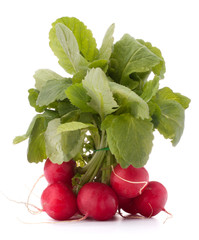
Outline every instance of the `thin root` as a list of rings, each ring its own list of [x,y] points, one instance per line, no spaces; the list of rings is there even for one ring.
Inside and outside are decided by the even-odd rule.
[[[43,209],[40,208],[34,205],[29,202],[30,200],[30,198],[34,189],[41,178],[45,176],[43,175],[41,175],[34,184],[28,196],[27,202],[19,201],[18,201],[11,199],[4,194],[2,193],[9,201],[14,202],[18,204],[24,204],[28,210],[31,214],[38,214],[44,211],[43,210]],[[36,209],[36,212],[35,210],[31,210],[30,207],[32,207]]]
[[[173,217],[173,215],[163,208],[162,211],[163,211],[169,215],[170,216],[166,216],[168,217],[164,220],[163,224],[165,224],[167,220]]]
[[[44,175],[41,175],[34,184],[28,196],[26,206],[28,210],[31,214],[37,214],[42,212],[43,210],[33,205],[33,207],[37,209],[37,211],[34,211],[29,208],[29,206],[31,206],[30,202],[29,204],[30,198],[31,196],[33,191],[35,188],[37,184],[40,180],[40,179],[44,177]]]
[[[35,208],[36,210],[37,208],[37,213],[43,212],[43,210],[34,205],[33,204],[21,201],[18,201],[11,199],[3,193],[1,194],[4,195],[4,196],[7,200],[18,204],[22,204],[26,206],[27,208],[27,205]]]
[[[68,222],[78,222],[84,220],[89,216],[87,214],[85,215],[80,218],[67,220],[59,221],[55,221],[49,222],[51,221],[47,222],[26,222],[18,218],[19,221],[24,224],[56,224]]]
[[[153,214],[153,209],[150,203],[147,204],[149,205],[151,209],[151,213],[148,218],[151,218]]]

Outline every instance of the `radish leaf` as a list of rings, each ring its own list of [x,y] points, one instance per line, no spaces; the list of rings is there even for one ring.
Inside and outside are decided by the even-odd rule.
[[[110,60],[109,69],[109,75],[117,82],[123,85],[127,86],[131,88],[135,84],[131,78],[130,80],[130,74],[140,72],[146,72],[152,70],[153,67],[159,64],[159,63],[163,60],[148,49],[148,48],[137,41],[134,38],[127,34],[125,34],[122,39],[115,44],[114,47]]]
[[[85,136],[85,132],[81,132],[80,130],[72,131],[65,131],[60,133],[59,134],[57,130],[60,125],[60,119],[58,118],[49,122],[47,129],[45,133],[45,137],[46,153],[53,163],[57,163],[60,164],[63,162],[67,162],[71,160],[73,158],[80,152],[81,152],[83,141]]]
[[[46,106],[53,102],[57,100],[64,100],[66,97],[65,91],[72,83],[71,79],[64,79],[60,80],[51,80],[47,81],[45,85],[42,88],[38,96],[36,104],[40,106]]]
[[[116,102],[113,97],[112,93],[109,86],[108,79],[104,72],[99,68],[95,68],[97,69],[91,69],[88,73],[85,78],[82,82],[83,86],[86,90],[91,99],[88,105],[97,112],[98,112],[102,119],[108,114],[109,114],[115,111],[118,106]]]
[[[183,94],[178,93],[174,93],[170,88],[166,87],[163,88],[158,91],[157,99],[158,98],[170,100],[174,100],[181,104],[184,109],[186,109],[189,107],[190,99],[188,97],[181,95]]]
[[[42,162],[45,158],[46,160],[47,154],[46,156],[45,141],[44,134],[46,130],[47,126],[47,122],[45,118],[41,117],[42,118],[37,118],[34,124],[34,126],[30,134],[29,139],[27,155],[28,160],[30,163],[35,162],[35,163]]]
[[[67,90],[65,92],[68,98],[72,104],[80,109],[84,112],[91,112],[95,113],[95,112],[88,104],[91,98],[88,95],[82,84],[83,83],[76,83],[67,88]]]
[[[110,57],[112,52],[113,43],[114,39],[113,36],[115,25],[116,24],[112,24],[108,29],[105,35],[103,40],[102,45],[99,51],[99,59],[102,59],[109,60]]]
[[[119,114],[127,112],[131,113],[134,117],[143,119],[145,118],[149,118],[149,109],[147,103],[139,96],[128,88],[122,85],[112,82],[109,83],[109,84],[114,97],[116,100],[119,106],[119,108],[117,112]]]
[[[144,86],[143,91],[141,95],[141,99],[142,97],[145,102],[149,102],[153,96],[155,96],[158,91],[159,87],[159,77],[155,76],[154,79],[147,82],[146,83]]]
[[[86,69],[88,65],[88,63],[84,57],[80,54],[79,47],[76,39],[72,31],[63,24],[62,23],[58,23],[55,27],[57,37],[63,49],[71,64],[71,68],[73,72],[73,73],[77,73],[79,71],[83,69]]]
[[[64,24],[67,28],[71,30],[74,35],[76,40],[78,44],[79,52],[84,56],[87,61],[91,61],[95,60],[98,55],[98,51],[96,47],[96,42],[92,35],[92,33],[82,22],[77,19],[73,17],[72,18],[68,17],[64,17],[56,20],[52,25],[52,27],[49,34],[50,43],[49,44],[52,50],[59,60],[59,64],[69,73],[74,75],[74,69],[72,65],[60,43],[57,37],[55,28],[56,24],[60,23]]]
[[[47,69],[41,69],[36,71],[33,77],[34,77],[35,81],[35,86],[37,89],[37,90],[41,91],[42,87],[46,84],[47,81],[52,80],[60,80],[64,79],[63,77],[56,73],[51,70]]]
[[[153,124],[148,120],[141,120],[135,118],[131,115],[127,113],[116,116],[111,115],[107,116],[102,124],[102,128],[106,130],[107,135],[108,145],[112,154],[114,154],[117,161],[121,166],[122,168],[126,168],[131,164],[135,167],[140,168],[138,167],[143,167],[146,163],[149,157],[149,155],[152,149],[153,134],[152,132]]]
[[[184,128],[184,109],[181,105],[181,104],[176,101],[172,100],[170,100],[160,99],[160,98],[155,100],[155,101],[158,105],[160,107],[161,113],[159,117],[159,123],[157,127],[158,131],[167,139],[168,138],[172,140],[173,147],[177,145],[182,135]]]
[[[164,75],[166,71],[165,62],[160,50],[156,47],[152,46],[153,45],[149,42],[146,42],[140,39],[137,39],[138,42],[145,46],[152,52],[157,56],[163,60],[158,63],[160,64],[155,65],[152,69],[152,70],[155,75],[160,77],[160,79],[163,79],[164,77]]]
[[[67,122],[60,125],[59,126],[57,129],[58,133],[61,133],[67,131],[73,131],[83,129],[94,128],[96,127],[92,124],[79,122],[77,121],[73,121],[71,122]]]

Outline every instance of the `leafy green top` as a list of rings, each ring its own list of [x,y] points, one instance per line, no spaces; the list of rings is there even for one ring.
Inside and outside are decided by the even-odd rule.
[[[106,32],[100,48],[97,50],[97,45],[92,33],[82,22],[75,18],[65,17],[56,20],[52,25],[49,35],[51,49],[58,58],[59,63],[72,77],[63,77],[48,69],[40,69],[34,74],[35,82],[35,88],[30,89],[28,98],[31,106],[39,113],[33,119],[26,133],[13,139],[15,144],[29,138],[28,151],[28,162],[40,162],[49,157],[52,162],[60,164],[74,158],[79,166],[83,166],[79,173],[82,184],[95,178],[101,176],[100,181],[105,182],[108,174],[103,171],[103,166],[110,166],[110,164],[118,163],[125,168],[132,164],[136,167],[141,167],[146,164],[152,149],[153,133],[156,128],[166,139],[171,140],[174,147],[179,142],[183,132],[185,112],[189,105],[190,99],[178,93],[174,93],[170,88],[166,87],[159,89],[160,81],[164,76],[166,70],[165,62],[160,50],[149,43],[142,40],[137,40],[126,33],[115,45],[113,36],[115,25],[111,25]],[[94,151],[101,148],[110,151]]]

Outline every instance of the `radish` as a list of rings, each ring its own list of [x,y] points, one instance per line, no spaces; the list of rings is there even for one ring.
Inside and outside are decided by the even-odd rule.
[[[120,209],[124,210],[126,212],[131,214],[132,215],[136,215],[138,212],[135,204],[133,200],[136,198],[126,198],[119,196],[118,195],[119,208],[118,206],[120,212]]]
[[[147,171],[144,167],[138,168],[136,168],[131,165],[128,168],[124,169],[118,164],[113,170],[111,174],[110,181],[111,186],[115,191],[118,195],[127,198],[133,198],[141,194],[144,189],[147,185],[149,180],[149,176]]]
[[[167,191],[165,187],[160,183],[156,181],[150,181],[147,186],[141,195],[133,199],[133,201],[136,206],[137,210],[141,215],[149,218],[156,215],[161,211],[164,211],[168,213],[169,214],[164,208],[165,205],[168,197]]]
[[[51,162],[49,158],[48,158],[45,163],[44,168],[44,175],[49,184],[55,183],[58,182],[62,182],[72,186],[72,182],[71,180],[74,175],[75,161],[73,160],[68,161],[70,162],[64,162],[61,164],[56,164]]]
[[[118,199],[114,191],[107,185],[103,183],[95,182],[90,182],[86,184],[80,189],[80,190],[77,197],[77,204],[80,211],[85,216],[93,218],[93,219],[102,221],[110,219],[114,216],[118,208]]]
[[[60,183],[54,183],[48,186],[43,192],[41,198],[41,203],[44,211],[52,218],[56,220],[66,220],[72,217],[77,211],[77,206],[76,197],[71,188],[64,184],[65,183],[58,182]]]

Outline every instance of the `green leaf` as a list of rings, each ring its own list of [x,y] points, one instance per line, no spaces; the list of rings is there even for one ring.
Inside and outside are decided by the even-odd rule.
[[[69,99],[65,98],[67,99],[65,99],[62,101],[58,101],[57,106],[57,110],[59,114],[60,118],[61,117],[68,113],[77,109],[75,106],[70,103]]]
[[[118,115],[119,114],[127,112],[131,113],[134,117],[143,119],[145,118],[149,118],[149,109],[147,103],[140,97],[134,92],[132,91],[128,88],[122,85],[118,84],[114,82],[110,82],[109,85],[114,97],[117,102],[119,106],[119,108],[117,111]]]
[[[60,121],[62,124],[68,122],[77,121],[79,119],[81,111],[78,109],[77,110],[73,110],[67,113],[61,117]]]
[[[133,81],[129,76],[133,73],[146,72],[152,70],[152,68],[159,64],[159,63],[163,60],[148,49],[148,48],[137,41],[134,38],[127,34],[125,34],[121,40],[117,42],[114,46],[114,49],[110,59],[109,70],[109,75],[117,82],[128,87]],[[131,88],[134,86],[130,86]]]
[[[91,61],[95,60],[98,55],[98,51],[96,47],[97,45],[95,40],[92,35],[92,33],[82,22],[77,19],[73,17],[72,18],[68,17],[64,17],[56,20],[52,25],[52,27],[49,34],[50,43],[49,43],[52,50],[59,60],[59,63],[68,73],[73,74],[73,70],[69,61],[58,39],[57,39],[55,27],[57,23],[62,23],[72,31],[77,41],[79,48],[79,50],[86,60]]]
[[[72,84],[71,79],[64,79],[60,80],[51,80],[47,81],[45,85],[42,88],[39,94],[36,104],[40,106],[46,106],[53,102],[57,100],[64,100],[66,97],[65,90]]]
[[[141,43],[143,45],[144,45],[152,52],[157,56],[163,60],[161,61],[160,62],[160,63],[153,67],[152,70],[154,73],[156,75],[160,77],[160,79],[163,79],[164,77],[164,75],[166,71],[165,62],[161,52],[157,47],[151,46],[153,45],[149,42],[146,42],[140,39],[137,39],[137,41]]]
[[[37,89],[37,90],[41,91],[42,87],[46,84],[47,81],[52,80],[60,80],[64,79],[64,78],[51,70],[47,69],[41,69],[36,71],[33,77],[34,77],[35,81],[35,86]]]
[[[109,82],[108,79],[105,74],[100,68],[95,68],[97,69],[91,69],[88,73],[85,78],[82,82],[83,86],[86,90],[91,99],[88,105],[97,112],[99,113],[102,118],[108,114],[109,114],[115,111],[118,106],[113,97],[109,86]]]
[[[149,101],[148,103],[150,116],[151,116],[152,122],[154,126],[154,128],[157,128],[159,124],[161,115],[161,111],[159,105],[153,101]]]
[[[159,105],[161,111],[161,115],[159,117],[159,123],[157,127],[158,131],[167,139],[171,139],[173,141],[171,141],[173,146],[176,146],[180,140],[181,137],[184,129],[184,109],[181,105],[181,104],[174,100],[170,100],[164,99],[159,98],[154,101]]]
[[[80,71],[74,75],[73,74],[72,80],[73,84],[79,83],[83,82],[82,81],[85,77],[87,73],[87,70],[82,70]]]
[[[105,35],[103,40],[102,45],[99,51],[99,59],[102,59],[109,60],[110,57],[112,52],[113,44],[114,40],[113,35],[115,27],[115,24],[112,24],[108,29]]]
[[[187,97],[182,95],[183,94],[178,93],[174,93],[170,88],[166,87],[163,88],[158,91],[157,99],[158,98],[159,98],[167,100],[174,100],[181,104],[184,109],[187,109],[189,106],[191,100]]]
[[[32,120],[28,128],[28,129],[24,135],[18,136],[14,138],[13,143],[13,144],[17,144],[27,139],[27,137],[28,139],[30,135],[37,119],[41,116],[40,115],[36,115]]]
[[[106,72],[108,64],[108,61],[103,59],[98,59],[100,60],[96,60],[89,64],[89,66],[88,66],[90,69],[95,68],[100,68],[105,72]]]
[[[152,71],[149,71],[145,72],[141,72],[129,74],[131,75],[128,77],[130,77],[128,83],[127,81],[127,86],[134,91],[139,95],[141,95],[143,90],[143,88],[151,72]]]
[[[57,37],[71,65],[71,69],[73,73],[77,73],[79,71],[83,69],[86,69],[88,65],[88,63],[84,57],[80,54],[79,47],[76,39],[72,31],[63,24],[61,23],[57,23],[55,27]]]
[[[141,97],[145,102],[149,102],[153,96],[155,96],[158,91],[159,87],[159,77],[155,76],[154,79],[147,82],[146,83],[144,86],[143,93],[142,91]]]
[[[30,105],[30,106],[34,107],[36,111],[41,113],[42,112],[45,110],[46,106],[42,106],[41,108],[38,104],[37,106],[37,102],[36,104],[38,96],[39,95],[39,91],[36,89],[29,89],[28,91],[29,93],[28,98]]]
[[[25,134],[20,136],[15,137],[13,141],[13,144],[17,144],[25,140],[29,137],[33,130],[36,122],[37,120],[37,119],[41,118],[45,118],[46,122],[50,121],[58,116],[58,113],[54,111],[50,110],[46,110],[43,114],[37,114],[32,120]]]
[[[102,129],[106,129],[108,143],[111,153],[115,155],[116,161],[120,164],[122,168],[127,168],[130,164],[137,168],[142,167],[145,165],[149,157],[152,148],[153,134],[153,127],[152,123],[148,120],[142,120],[134,118],[133,116],[127,113],[128,114],[114,115],[110,115],[106,117],[102,124]]]
[[[152,71],[148,71],[146,72],[142,72],[134,73],[130,74],[130,79],[132,79],[136,82],[143,84],[146,82],[151,72]]]
[[[45,141],[44,134],[47,127],[47,120],[43,117],[39,118],[37,118],[34,124],[34,126],[29,137],[28,149],[27,156],[29,162],[31,163],[35,162],[36,163],[41,162],[45,159],[47,158],[45,145]]]
[[[39,114],[37,114],[32,120],[25,134],[20,136],[15,137],[13,141],[13,144],[17,144],[23,141],[24,141],[29,138],[30,135],[35,125],[36,120],[39,118],[43,117],[43,115]]]
[[[82,83],[76,83],[67,88],[67,90],[65,92],[68,98],[72,104],[80,109],[84,112],[91,112],[95,113],[95,112],[88,104],[91,98],[88,96],[87,92],[83,86]]]
[[[73,158],[81,151],[82,146],[85,135],[85,133],[80,131],[81,130],[71,131],[67,131],[60,133],[59,134],[57,130],[60,125],[60,119],[55,119],[51,121],[50,121],[46,130],[45,135],[46,153],[53,163],[61,164],[61,163],[70,161]]]
[[[61,133],[67,131],[73,131],[78,130],[91,128],[95,128],[95,126],[93,124],[85,123],[74,121],[70,122],[67,122],[60,125],[59,126],[57,129],[58,133]]]

